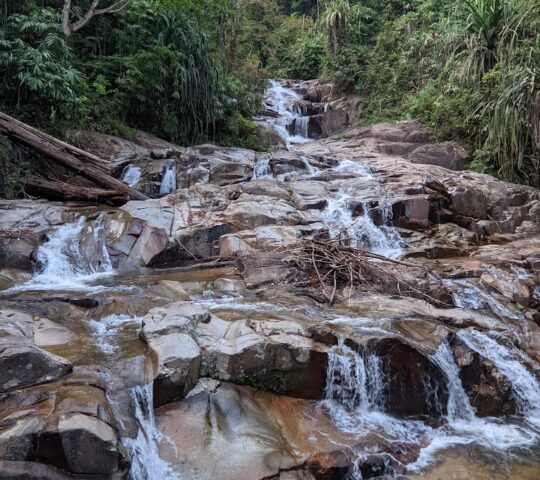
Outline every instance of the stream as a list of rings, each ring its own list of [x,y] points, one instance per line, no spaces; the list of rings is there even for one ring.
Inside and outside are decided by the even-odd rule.
[[[369,296],[356,304],[344,300],[329,308],[275,285],[254,289],[239,288],[242,280],[232,265],[187,272],[180,266],[121,266],[109,247],[114,217],[104,208],[89,211],[82,209],[74,220],[52,229],[35,252],[33,275],[15,279],[0,294],[0,299],[7,309],[31,311],[35,317],[55,322],[54,338],[40,347],[72,363],[74,375],[90,375],[107,393],[96,408],[109,411],[106,423],[116,430],[130,467],[121,475],[122,466],[92,472],[92,478],[127,478],[131,480],[246,479],[383,478],[470,479],[540,479],[540,366],[520,340],[534,336],[524,312],[474,278],[445,278],[443,286],[452,292],[455,307],[445,314],[391,297]],[[265,155],[255,160],[249,184],[270,190],[293,184],[301,201],[316,204],[299,224],[324,226],[330,242],[342,238],[346,247],[363,249],[397,260],[410,258],[410,236],[395,225],[392,194],[371,164],[362,160],[331,156],[322,164],[300,150],[308,142],[310,116],[302,104],[302,92],[273,79],[264,99],[272,115],[263,120],[282,137],[289,153],[299,152],[293,171],[276,172],[278,162]],[[325,355],[320,395],[279,395],[249,386],[245,364],[259,357],[275,362],[279,371],[304,362],[305,349]],[[194,362],[160,353],[160,335],[184,335],[173,341],[184,353],[190,349],[180,342],[193,342],[200,375],[181,398],[156,402],[153,380],[174,370],[189,376]],[[150,332],[151,317],[169,319],[167,307],[180,301],[207,311],[204,321],[182,313],[186,328],[173,334],[169,323]],[[178,165],[169,161],[163,163],[160,193],[167,200],[177,191]],[[121,173],[124,182],[134,187],[143,181],[140,169],[130,164]],[[78,465],[60,463],[44,453],[41,461],[84,475]],[[324,201],[319,201],[318,185],[325,185]],[[445,259],[439,259],[435,268],[443,271]],[[449,326],[444,323],[445,315],[457,320]],[[507,395],[501,400],[497,387]],[[233,376],[244,367],[243,376]]]

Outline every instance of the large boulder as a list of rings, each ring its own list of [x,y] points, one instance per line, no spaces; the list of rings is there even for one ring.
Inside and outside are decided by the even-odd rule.
[[[415,163],[437,165],[452,170],[459,171],[465,169],[468,155],[465,149],[455,142],[446,142],[440,143],[422,145],[411,152],[409,158],[411,162]]]
[[[22,387],[51,381],[60,378],[68,373],[72,370],[72,366],[69,361],[35,346],[29,341],[4,337],[0,339],[0,392],[3,392]]]

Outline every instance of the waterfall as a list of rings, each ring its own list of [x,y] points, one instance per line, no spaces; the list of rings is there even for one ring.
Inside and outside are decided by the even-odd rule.
[[[309,128],[310,116],[302,116],[295,118],[294,123],[290,128],[294,130],[293,134],[299,136],[303,138],[309,138]]]
[[[162,436],[156,428],[153,407],[152,383],[146,385],[133,387],[130,391],[135,403],[135,416],[138,426],[138,432],[136,438],[131,438],[127,437],[123,438],[123,444],[130,454],[131,460],[131,468],[129,474],[129,480],[179,480],[179,476],[173,471],[171,467],[166,461],[162,460],[159,454],[159,446]]]
[[[325,399],[331,403],[335,403],[351,412],[355,410],[363,412],[376,411],[384,411],[384,399],[383,394],[384,382],[381,364],[381,359],[374,355],[370,354],[363,356],[344,345],[340,345],[331,351],[329,355]]]
[[[308,141],[307,134],[307,126],[309,121],[309,117],[305,117],[302,109],[298,107],[298,102],[302,100],[302,97],[292,89],[284,87],[281,83],[275,80],[269,80],[269,86],[265,95],[265,102],[268,108],[275,113],[275,117],[265,120],[268,125],[275,130],[284,141],[287,147],[292,143],[302,143]],[[300,122],[300,127],[305,133],[305,135],[297,135],[298,130],[295,122]],[[289,132],[293,126],[294,132]]]
[[[450,424],[460,420],[471,421],[477,417],[467,395],[463,388],[461,380],[459,376],[459,370],[449,346],[445,341],[438,347],[436,351],[431,357],[433,361],[441,370],[445,378],[449,396],[447,408],[448,409],[447,418]]]
[[[49,236],[47,240],[38,249],[36,255],[40,270],[27,282],[11,289],[9,291],[28,290],[46,290],[50,289],[63,290],[89,288],[84,282],[92,280],[101,275],[113,272],[113,267],[107,250],[104,223],[106,213],[102,213],[92,222],[87,222],[86,217],[82,216],[76,221],[61,226]]]
[[[508,318],[519,319],[523,317],[508,308],[491,294],[478,286],[471,280],[461,279],[455,280],[444,280],[443,282],[453,293],[454,302],[457,307],[478,310],[488,309],[501,318]]]
[[[270,167],[270,157],[265,155],[257,158],[254,165],[253,169],[252,180],[267,178],[272,178],[272,173]]]
[[[484,333],[471,329],[459,331],[457,336],[472,350],[489,360],[502,374],[511,384],[520,412],[531,420],[540,425],[540,384],[536,376],[527,369],[523,363],[523,353],[514,348],[509,348],[498,342],[490,336]],[[528,361],[532,364],[532,359]]]
[[[137,166],[132,164],[128,164],[124,169],[121,176],[121,181],[125,183],[131,187],[136,187],[140,181],[141,175],[141,169]]]
[[[402,251],[402,241],[398,231],[391,225],[391,208],[387,206],[379,206],[383,225],[378,226],[374,223],[371,210],[367,203],[362,206],[363,214],[354,219],[349,203],[354,194],[349,190],[344,190],[336,197],[328,199],[328,203],[322,214],[322,221],[328,228],[331,239],[342,237],[348,239],[345,243],[350,246],[367,249],[392,258],[398,257]]]
[[[173,193],[176,191],[176,163],[173,161],[166,164],[160,188],[160,195],[164,196],[165,195]]]

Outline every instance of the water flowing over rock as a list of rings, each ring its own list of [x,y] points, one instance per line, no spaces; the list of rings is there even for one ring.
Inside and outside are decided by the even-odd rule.
[[[363,127],[357,119],[362,99],[342,96],[327,83],[272,80],[265,98],[266,112],[255,120],[274,139],[271,153],[206,145],[179,147],[137,131],[132,141],[88,132],[76,134],[81,145],[105,158],[116,177],[152,197],[115,207],[33,200],[0,201],[0,479],[45,480],[197,478],[203,480],[421,478],[467,464],[477,478],[537,478],[540,474],[540,193],[536,190],[465,170],[467,153],[455,143],[432,143],[428,132],[417,120]],[[337,251],[345,263],[336,267]]]

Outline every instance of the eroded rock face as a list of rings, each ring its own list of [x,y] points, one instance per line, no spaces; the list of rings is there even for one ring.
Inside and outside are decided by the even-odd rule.
[[[305,479],[345,478],[351,473],[356,451],[366,445],[358,445],[358,438],[339,431],[325,414],[309,401],[274,395],[224,383],[201,383],[188,398],[181,402],[170,404],[157,410],[157,425],[170,438],[176,448],[177,456],[172,447],[163,444],[162,456],[188,476],[195,473],[202,479],[220,478],[225,480],[245,477],[245,471],[249,470],[249,478]],[[362,471],[371,479],[377,472],[382,473],[381,464],[374,456],[365,460]],[[365,443],[372,448],[378,448],[373,440],[366,438]]]
[[[154,309],[143,319],[144,325],[142,335],[156,354],[159,367],[158,375],[154,381],[155,401],[159,404],[184,397],[201,375],[217,379],[253,385],[264,390],[305,398],[321,398],[325,385],[327,359],[324,346],[312,340],[309,333],[298,326],[292,333],[285,327],[281,331],[279,323],[267,331],[262,322],[241,320],[230,322],[210,314],[199,306],[184,302],[176,302],[167,306]]]

